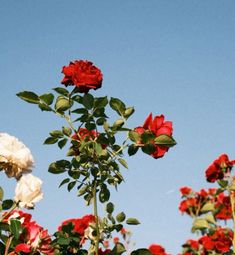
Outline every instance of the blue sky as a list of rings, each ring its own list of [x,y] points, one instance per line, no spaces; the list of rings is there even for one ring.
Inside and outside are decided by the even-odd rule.
[[[143,223],[139,226],[130,229],[134,232],[132,240],[136,242],[138,247],[147,246],[152,243],[161,243],[169,253],[175,254],[181,250],[181,244],[190,237],[191,220],[186,216],[181,216],[177,209],[180,198],[178,190],[183,185],[191,186],[196,190],[205,187],[213,187],[204,180],[204,172],[209,163],[222,153],[227,153],[231,159],[235,158],[234,134],[235,80],[234,68],[235,64],[235,4],[233,0],[221,1],[215,0],[201,1],[187,0],[163,1],[154,0],[142,1],[129,0],[123,1],[95,1],[27,0],[17,1],[10,0],[0,2],[0,32],[1,36],[0,51],[0,82],[1,86],[0,103],[1,115],[0,132],[6,132],[19,138],[31,149],[35,159],[34,174],[43,179],[45,197],[43,201],[37,204],[36,209],[32,212],[38,223],[48,228],[52,233],[62,220],[72,217],[79,217],[91,210],[84,207],[84,202],[76,197],[76,192],[67,193],[65,189],[56,188],[62,177],[51,176],[47,171],[49,163],[61,158],[63,154],[54,146],[42,146],[43,141],[51,130],[59,128],[63,123],[49,113],[44,113],[18,99],[14,94],[24,90],[31,90],[40,94],[49,91],[53,87],[60,86],[61,74],[61,67],[76,59],[87,59],[93,61],[104,73],[104,82],[101,90],[94,92],[95,95],[107,95],[121,98],[128,105],[135,105],[136,113],[130,120],[129,125],[134,127],[141,124],[151,111],[155,115],[164,114],[166,119],[174,122],[174,136],[178,143],[176,147],[172,148],[163,159],[156,160],[140,153],[135,157],[128,159],[129,169],[124,173],[126,180],[117,193],[113,192],[112,199],[117,205],[119,211],[123,210],[130,216],[135,216]],[[2,175],[1,182],[10,196],[14,193],[15,182]]]

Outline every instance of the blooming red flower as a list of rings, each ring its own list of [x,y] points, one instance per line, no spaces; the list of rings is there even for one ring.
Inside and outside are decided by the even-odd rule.
[[[230,198],[229,196],[224,194],[225,193],[219,193],[221,194],[217,195],[215,203],[215,207],[217,212],[216,211],[215,217],[216,219],[227,220],[232,218],[232,210],[231,205]]]
[[[148,117],[146,119],[143,125],[134,129],[135,131],[141,135],[147,131],[151,133],[154,137],[155,138],[161,135],[166,135],[171,137],[173,132],[172,123],[173,122],[168,121],[164,121],[164,115],[156,116],[153,119],[152,114],[151,112]],[[155,144],[154,143],[154,139],[153,139],[148,142],[154,144],[155,150],[151,155],[151,156],[155,158],[159,158],[163,157],[166,152],[168,151],[169,147],[164,145],[164,146],[157,145]],[[138,141],[138,144],[142,144],[143,141]]]
[[[62,230],[62,226],[69,224],[67,223],[72,223],[73,225],[73,231],[74,233],[78,233],[82,236],[84,236],[84,234],[85,230],[89,227],[90,223],[95,222],[95,216],[93,215],[85,215],[85,216],[81,218],[71,219],[66,220],[62,222],[58,229],[60,231]]]
[[[156,244],[151,244],[153,245],[150,245],[148,249],[149,249],[150,252],[154,255],[167,255],[164,248],[160,245]]]
[[[189,195],[192,191],[193,190],[189,187],[188,187],[184,186],[186,187],[181,187],[180,190],[182,196],[184,196]]]
[[[227,155],[226,154],[222,154],[208,167],[205,173],[206,174],[206,178],[208,182],[215,182],[215,181],[223,179],[226,173],[230,173],[232,168],[235,163],[235,160],[230,161]]]
[[[28,222],[30,222],[30,221],[32,217],[32,215],[24,212],[20,210],[14,209],[16,210],[14,210],[9,213],[7,212],[3,214],[3,222],[7,223],[10,219],[16,219],[20,221],[22,225],[23,225]]]
[[[61,82],[63,84],[67,86],[68,85],[74,85],[79,88],[79,92],[83,92],[86,93],[91,89],[96,89],[100,88],[102,84],[103,76],[100,69],[93,65],[93,63],[89,61],[77,60],[73,62],[72,62],[67,66],[62,67],[62,72],[65,76]]]
[[[98,134],[95,130],[91,130],[91,131],[85,128],[80,128],[77,132],[77,133],[72,136],[72,139],[74,139],[78,141],[82,141],[86,139],[90,140],[90,141],[95,139],[98,135]]]

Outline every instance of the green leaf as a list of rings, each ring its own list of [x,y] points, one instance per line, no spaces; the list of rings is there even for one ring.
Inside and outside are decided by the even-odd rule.
[[[228,181],[224,180],[218,180],[217,183],[221,186],[219,187],[226,188],[228,185]]]
[[[11,219],[10,221],[10,225],[9,227],[10,231],[14,236],[16,239],[17,240],[19,239],[20,235],[22,232],[21,222],[20,221],[15,219]]]
[[[107,203],[106,208],[106,212],[110,214],[112,214],[112,213],[114,210],[114,204],[112,202],[108,202],[110,203]]]
[[[212,214],[209,214],[205,215],[204,219],[209,223],[216,224],[216,222],[214,216]]]
[[[86,108],[87,109],[89,110],[93,108],[94,101],[94,97],[90,94],[88,94],[90,93],[86,94],[83,96],[82,103]]]
[[[52,111],[52,108],[46,104],[45,103],[41,103],[41,101],[38,105],[39,108],[43,111]]]
[[[71,101],[67,98],[66,98],[63,96],[58,96],[58,98],[56,100],[55,106],[55,110],[60,112],[63,111],[61,112],[68,110],[72,105],[72,101]]]
[[[133,114],[135,110],[134,111],[134,107],[129,107],[125,110],[124,115],[124,117],[127,119],[128,118]]]
[[[113,255],[119,255],[125,252],[126,250],[123,244],[119,243],[116,243],[116,244],[112,250],[110,254]]]
[[[129,131],[128,133],[128,137],[129,137],[131,141],[136,142],[140,141],[140,137],[139,133],[138,133],[134,131]]]
[[[9,199],[7,199],[3,201],[2,204],[2,208],[3,210],[7,210],[11,208],[12,207],[14,203],[13,200]]]
[[[17,94],[16,95],[23,100],[29,103],[36,104],[38,104],[40,101],[38,95],[33,92],[28,91],[25,91],[21,92]]]
[[[4,196],[4,191],[2,187],[0,187],[0,201],[2,201]]]
[[[128,148],[128,155],[131,156],[136,154],[139,148],[139,147],[134,145],[133,143],[132,146],[131,144]]]
[[[49,137],[45,139],[47,140],[44,141],[44,144],[53,144],[57,143],[58,139],[59,138],[53,137]]]
[[[62,138],[63,136],[63,135],[62,131],[58,130],[54,130],[50,132],[50,135],[53,137]]]
[[[122,165],[127,169],[128,169],[128,166],[125,160],[121,158],[118,158],[119,163]]]
[[[70,238],[65,237],[67,238],[61,237],[57,239],[57,243],[60,245],[69,245],[71,240],[70,239]]]
[[[69,170],[70,168],[70,162],[66,160],[62,160],[58,161],[51,163],[49,167],[48,172],[55,174],[58,174],[63,173]]]
[[[141,223],[135,218],[129,218],[126,220],[126,224],[131,225],[137,225]]]
[[[142,147],[141,148],[143,152],[149,155],[155,152],[156,150],[155,146],[153,145],[155,144],[149,144],[151,143],[147,144],[146,144]]]
[[[132,252],[131,253],[130,255],[152,255],[152,253],[147,249],[142,248],[144,249],[139,249]]]
[[[106,120],[106,118],[102,117],[100,119],[99,117],[96,121],[96,124],[100,126],[104,124]]]
[[[101,189],[99,193],[99,199],[101,203],[107,202],[108,201],[110,197],[110,193],[106,186],[106,185],[102,187],[101,188]]]
[[[116,217],[116,220],[119,222],[123,222],[126,218],[126,216],[124,212],[119,213]]]
[[[69,182],[70,182],[70,178],[67,178],[65,179],[60,183],[59,188],[65,184]]]
[[[42,101],[48,105],[51,105],[52,104],[54,99],[54,95],[51,93],[47,93],[49,94],[44,94],[38,97],[42,100]]]
[[[69,137],[70,137],[72,133],[72,129],[68,127],[64,127],[63,125],[62,130],[63,134]]]
[[[88,110],[84,108],[79,108],[74,110],[73,109],[72,113],[81,114],[88,114]]]
[[[119,119],[115,121],[112,127],[114,130],[115,130],[122,127],[124,124],[125,123],[123,119]]]
[[[155,139],[155,135],[151,132],[147,131],[142,134],[141,135],[141,139],[142,143],[146,144],[147,143],[154,140]]]
[[[205,219],[196,219],[193,223],[192,231],[195,232],[193,231],[200,229],[198,230],[209,228],[209,225],[207,220]]]
[[[68,175],[74,179],[79,179],[80,175],[80,171],[76,169],[71,169],[72,170],[69,170],[68,174],[70,174]]]
[[[76,184],[76,181],[73,181],[69,183],[67,188],[68,188],[69,193],[72,189],[73,189]]]
[[[200,211],[205,213],[210,211],[214,211],[215,207],[213,203],[209,202],[207,203],[202,207]]]
[[[63,138],[65,139],[60,140],[58,143],[59,148],[62,149],[66,144],[68,140],[69,139]]]
[[[58,87],[52,89],[54,90],[59,94],[63,95],[67,97],[69,96],[69,91],[64,88]]]
[[[154,139],[156,145],[160,145],[164,146],[171,147],[175,145],[176,145],[176,141],[173,138],[173,137],[166,135],[161,135],[157,137],[156,136],[155,141]]]
[[[120,99],[111,97],[111,99],[109,103],[111,108],[117,112],[120,116],[123,116],[125,112],[126,108],[125,109],[125,105]]]
[[[94,108],[101,108],[105,107],[108,103],[108,100],[106,95],[105,97],[101,97],[97,98],[94,99]]]

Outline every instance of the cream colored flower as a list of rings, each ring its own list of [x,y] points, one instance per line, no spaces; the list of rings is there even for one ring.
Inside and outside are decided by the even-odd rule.
[[[37,202],[43,198],[43,194],[41,190],[42,181],[37,177],[36,177],[31,174],[24,174],[17,183],[15,190],[15,195],[14,200],[18,203],[20,207],[31,208],[35,207],[34,206],[34,203]]]
[[[33,165],[33,158],[31,153],[29,149],[20,141],[17,138],[6,133],[0,133],[0,170],[4,170],[8,177],[14,177],[18,180],[22,175],[24,173],[30,173]]]

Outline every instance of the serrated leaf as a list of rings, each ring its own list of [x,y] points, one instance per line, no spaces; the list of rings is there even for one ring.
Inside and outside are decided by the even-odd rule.
[[[54,130],[50,132],[50,134],[52,137],[56,137],[60,138],[64,136],[63,135],[62,131],[58,130]]]
[[[47,93],[49,94],[44,94],[38,97],[42,100],[42,101],[48,105],[51,105],[52,104],[54,99],[54,95],[51,93]]]
[[[36,104],[38,104],[40,101],[38,95],[33,92],[29,91],[25,91],[21,92],[17,94],[16,95],[23,100],[29,103]]]
[[[107,203],[106,208],[106,212],[110,214],[112,214],[112,213],[114,210],[114,204],[112,202],[108,202],[110,203]]]
[[[76,184],[76,181],[73,181],[69,183],[67,188],[69,192],[73,189]]]
[[[60,183],[59,188],[70,181],[70,178],[67,178],[65,179]]]
[[[20,221],[15,219],[11,219],[10,221],[10,225],[9,227],[10,231],[14,236],[16,239],[17,240],[19,239],[20,235],[22,232],[21,222]]]
[[[45,139],[47,140],[43,141],[45,142],[43,143],[48,145],[49,144],[53,144],[57,143],[58,139],[59,138],[53,137],[49,137]]]
[[[111,97],[109,104],[111,108],[117,112],[120,116],[123,116],[125,112],[126,108],[125,109],[125,105],[120,99]]]
[[[58,147],[61,149],[65,146],[68,140],[69,139],[65,138],[61,140],[58,142]]]
[[[94,108],[101,108],[105,107],[108,103],[108,100],[106,95],[105,97],[101,97],[97,98],[94,99]]]
[[[128,133],[128,137],[129,137],[131,141],[136,142],[140,141],[140,136],[137,132],[133,131],[129,131]]]
[[[173,137],[166,135],[161,135],[157,137],[156,136],[155,141],[154,139],[156,145],[160,145],[164,146],[171,147],[177,144],[176,143],[176,142]]]
[[[116,217],[116,220],[119,222],[123,222],[126,218],[126,216],[124,212],[119,213]]]
[[[87,93],[89,94],[85,94],[82,99],[82,103],[86,108],[87,109],[89,110],[93,108],[94,100],[94,98],[91,94]]]
[[[69,96],[69,91],[64,88],[58,87],[52,89],[54,90],[59,94],[63,95],[67,97]]]
[[[126,224],[131,225],[137,225],[141,223],[135,218],[129,218],[126,220]]]
[[[136,154],[139,148],[139,147],[134,145],[133,143],[132,146],[131,144],[128,148],[128,155],[131,156]]]

